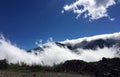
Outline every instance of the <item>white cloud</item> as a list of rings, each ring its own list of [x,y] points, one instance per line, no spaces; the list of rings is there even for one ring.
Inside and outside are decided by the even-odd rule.
[[[116,4],[115,0],[76,0],[76,1],[69,5],[68,4],[63,7],[64,9],[64,11],[73,11],[76,15],[77,13],[77,17],[76,18],[80,17],[83,13],[85,19],[86,18],[87,18],[91,21],[92,20],[96,20],[104,17],[108,17],[109,19],[113,21],[115,19],[111,18],[110,17],[107,11],[107,9],[111,6],[112,6]]]
[[[118,51],[120,51],[116,49],[118,48],[111,47],[113,48],[108,48],[106,47],[102,49],[98,48],[97,50],[90,50],[82,49],[78,48],[78,53],[73,52],[69,49],[67,48],[61,47],[55,44],[52,40],[51,38],[49,42],[48,40],[48,43],[42,44],[40,40],[39,46],[45,50],[43,51],[42,51],[36,55],[33,53],[37,51],[34,51],[30,53],[29,53],[26,51],[12,44],[8,41],[6,41],[6,40],[2,35],[0,38],[0,60],[5,59],[7,59],[9,63],[19,63],[23,62],[29,65],[35,65],[33,64],[42,65],[47,65],[51,66],[55,64],[58,64],[67,60],[71,60],[76,59],[83,60],[89,62],[97,61],[102,59],[104,57],[108,58],[119,57]],[[120,33],[115,33],[113,34],[108,34],[96,36],[83,38],[73,40],[63,41],[63,43],[69,43],[73,45],[77,43],[80,43],[81,41],[87,39],[85,40],[89,41],[102,38],[103,39],[111,38],[116,39],[120,39]],[[45,44],[48,47],[44,47]]]
[[[82,38],[69,40],[68,38],[67,40],[60,42],[63,43],[67,43],[74,44],[84,41],[84,40],[89,41],[100,39],[104,39],[105,40],[111,38],[117,40],[119,40],[120,38],[120,32],[116,32],[118,33],[107,34],[95,35],[96,36],[84,37]]]

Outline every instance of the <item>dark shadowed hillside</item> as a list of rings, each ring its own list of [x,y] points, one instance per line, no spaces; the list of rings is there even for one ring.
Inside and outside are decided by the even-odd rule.
[[[93,74],[97,77],[120,77],[120,58],[112,58],[114,59],[103,58],[103,59],[97,62],[89,62],[89,63],[79,60],[73,60],[67,61],[58,67],[58,71],[73,72],[83,74]]]
[[[8,64],[6,60],[1,60],[0,63],[0,69],[4,71],[7,71],[8,73],[13,71],[13,72],[15,71],[19,73],[20,72],[27,73],[25,72],[31,73],[29,72],[45,72],[49,73],[52,72],[52,74],[61,73],[72,73],[82,75],[86,77],[86,76],[90,77],[88,76],[104,77],[120,77],[120,58],[115,58],[111,59],[107,58],[103,58],[103,59],[97,62],[85,62],[81,60],[71,60],[67,61],[64,63],[57,65],[51,67],[47,66],[34,65],[32,66],[25,65],[24,62],[22,65],[14,64]],[[67,76],[65,77],[70,77],[75,75],[70,75],[72,76]],[[41,74],[45,75],[43,73]],[[10,75],[9,77],[11,77]],[[60,75],[59,77],[61,77]]]

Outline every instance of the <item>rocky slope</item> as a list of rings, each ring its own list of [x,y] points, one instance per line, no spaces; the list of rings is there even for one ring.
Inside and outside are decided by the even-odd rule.
[[[114,59],[103,58],[103,59],[97,62],[89,62],[89,63],[79,60],[73,60],[67,61],[59,66],[57,67],[57,71],[72,72],[79,73],[85,75],[83,74],[88,74],[95,75],[97,77],[120,77],[120,58],[112,58]]]

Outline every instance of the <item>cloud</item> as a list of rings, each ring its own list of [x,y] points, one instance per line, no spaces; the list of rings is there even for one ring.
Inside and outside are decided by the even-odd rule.
[[[74,45],[75,44],[81,42],[85,40],[89,42],[90,41],[100,39],[104,39],[105,40],[111,38],[116,40],[120,40],[120,32],[116,32],[118,33],[107,34],[95,35],[96,36],[84,37],[82,38],[69,40],[68,38],[67,40],[60,42],[63,43],[70,43]]]
[[[44,44],[40,43],[40,45],[38,45],[44,49],[44,51],[35,51],[31,52],[31,53],[24,50],[25,49],[20,49],[20,48],[12,44],[11,43],[11,42],[7,40],[2,36],[0,38],[0,60],[5,59],[7,59],[9,63],[14,63],[14,64],[23,62],[27,64],[28,65],[32,65],[37,64],[35,65],[51,66],[55,64],[58,64],[64,62],[68,60],[78,59],[79,60],[83,60],[88,62],[92,62],[101,60],[104,57],[108,58],[119,57],[119,54],[117,54],[119,50],[119,49],[113,47],[109,48],[106,47],[102,49],[98,48],[97,50],[93,50],[81,49],[79,48],[77,49],[78,53],[76,53],[67,48],[61,47],[55,44],[54,41],[48,41],[48,42]],[[101,38],[104,39],[111,38],[116,39],[120,39],[120,33],[116,33],[112,34],[108,34],[96,36],[89,37],[83,38],[72,40],[63,41],[63,43],[71,43],[73,45],[77,43],[81,43],[80,42],[85,39],[88,41],[89,41]],[[33,52],[38,52],[38,55],[37,55]],[[45,46],[47,47],[44,47]]]
[[[41,61],[40,61],[39,57],[36,56],[32,53],[28,53],[24,50],[19,48],[19,47],[16,46],[11,44],[9,41],[8,41],[4,39],[6,38],[2,39],[4,37],[0,38],[0,60],[4,59],[8,60],[9,63],[15,63],[13,64],[24,62],[29,65],[36,64],[40,64]]]
[[[67,4],[63,7],[64,9],[64,11],[62,9],[62,13],[64,13],[65,10],[66,11],[73,11],[76,15],[77,13],[77,17],[75,18],[79,18],[82,14],[84,18],[88,18],[90,22],[91,21],[96,20],[104,17],[108,17],[112,22],[114,19],[115,18],[111,18],[108,13],[107,10],[110,6],[112,6],[116,4],[115,0],[76,0],[76,1],[69,5]]]

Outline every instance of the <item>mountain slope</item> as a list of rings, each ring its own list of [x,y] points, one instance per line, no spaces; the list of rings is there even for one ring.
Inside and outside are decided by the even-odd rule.
[[[89,37],[82,38],[73,40],[68,40],[61,42],[55,42],[53,43],[60,47],[64,47],[65,49],[65,47],[73,51],[75,51],[80,48],[83,49],[87,49],[96,50],[97,48],[101,48],[101,49],[105,47],[109,48],[115,46],[120,47],[120,33],[116,33],[112,34],[108,34],[100,35]],[[40,47],[29,50],[29,52],[32,51],[37,51],[35,50],[40,51],[44,51],[44,48],[49,48],[49,45],[45,45],[47,44],[43,45],[43,47]]]

